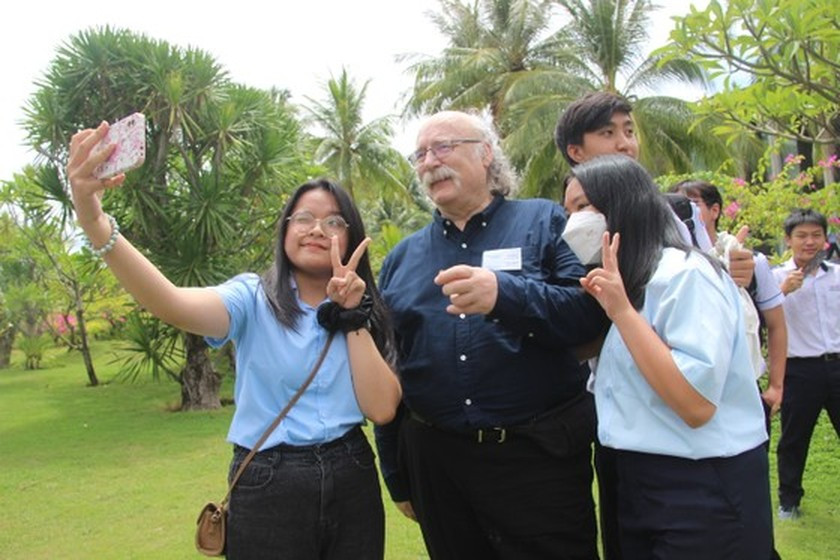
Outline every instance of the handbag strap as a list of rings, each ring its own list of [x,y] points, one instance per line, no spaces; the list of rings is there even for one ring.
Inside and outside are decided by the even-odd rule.
[[[240,465],[231,481],[226,495],[221,504],[223,507],[228,501],[234,487],[247,466],[271,434],[277,427],[290,410],[299,399],[311,383],[324,360],[336,332],[331,332],[328,337],[324,347],[308,376],[294,395],[254,445]]]

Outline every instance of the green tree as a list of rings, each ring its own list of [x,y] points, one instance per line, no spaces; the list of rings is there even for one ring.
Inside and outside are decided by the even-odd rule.
[[[504,139],[504,147],[523,177],[523,195],[556,196],[565,163],[553,143],[553,130],[559,114],[571,102],[587,92],[601,90],[619,93],[632,100],[640,138],[644,145],[642,160],[655,174],[678,170],[684,171],[699,165],[718,165],[725,157],[722,145],[701,128],[691,126],[695,117],[686,101],[664,96],[641,97],[667,80],[706,85],[702,68],[687,60],[644,55],[654,6],[649,0],[550,0],[476,0],[471,5],[457,0],[441,0],[441,12],[431,17],[451,42],[439,57],[420,59],[409,68],[415,75],[415,83],[407,110],[411,113],[434,111],[446,108],[489,110]],[[566,23],[555,29],[556,16],[563,16]]]
[[[840,118],[838,114],[840,95],[840,19],[835,0],[733,0],[723,3],[712,0],[704,10],[693,8],[689,14],[676,19],[676,25],[671,34],[671,44],[661,51],[666,57],[687,57],[707,68],[711,76],[722,79],[723,91],[705,100],[701,107],[702,115],[723,114],[727,122],[719,127],[724,133],[733,134],[744,127],[768,135],[825,144],[840,143]]]
[[[87,251],[79,251],[79,240],[67,226],[60,208],[50,204],[44,193],[62,189],[57,171],[48,165],[36,168],[29,167],[5,184],[0,192],[0,201],[7,216],[11,216],[18,244],[18,251],[31,265],[29,279],[39,298],[46,294],[42,309],[51,316],[42,321],[43,327],[69,348],[81,352],[90,386],[99,385],[90,351],[89,328],[89,310],[96,300],[107,300],[114,283],[107,281],[104,266]],[[33,342],[28,345],[34,349],[42,346]],[[60,316],[62,324],[53,324]],[[40,327],[36,334],[39,339],[42,332]]]
[[[564,79],[555,72],[523,80],[508,96],[510,118],[502,127],[508,130],[506,148],[515,162],[525,170],[523,180],[525,192],[544,195],[555,192],[566,165],[553,143],[553,128],[559,115],[569,103],[588,91],[606,91],[620,94],[631,101],[641,147],[641,162],[655,174],[717,166],[727,158],[723,144],[705,129],[694,125],[695,117],[690,103],[673,97],[651,94],[666,83],[681,83],[704,87],[708,85],[702,68],[691,61],[674,57],[668,59],[646,51],[653,13],[659,8],[648,0],[555,0],[568,19],[558,33],[567,63],[562,70],[575,79]]]
[[[546,71],[559,72],[565,78],[570,77],[564,71],[569,61],[561,47],[562,41],[559,35],[550,33],[552,2],[548,0],[476,0],[468,2],[457,0],[439,0],[439,12],[430,12],[429,17],[450,43],[438,56],[404,55],[402,59],[410,62],[408,70],[416,76],[406,111],[413,115],[436,112],[445,109],[488,109],[495,122],[499,123],[508,105],[506,98],[509,92],[521,80]]]
[[[106,210],[116,216],[124,232],[178,285],[203,286],[217,283],[239,271],[264,267],[274,254],[273,230],[284,193],[303,179],[305,170],[300,157],[298,126],[282,92],[264,92],[232,83],[212,56],[198,49],[185,49],[126,31],[107,28],[84,31],[72,37],[60,48],[29,103],[25,123],[29,141],[57,170],[65,170],[69,139],[76,130],[97,124],[103,119],[113,120],[138,110],[145,113],[147,125],[146,163],[105,200]],[[186,360],[176,377],[182,386],[182,409],[219,407],[220,378],[208,359],[204,339],[188,333],[182,337]],[[47,193],[70,211],[64,191]]]
[[[354,198],[377,198],[381,190],[401,191],[405,189],[397,168],[402,156],[389,145],[393,136],[392,117],[388,116],[365,122],[363,116],[364,103],[369,81],[358,87],[348,75],[345,68],[337,78],[331,78],[326,84],[326,95],[322,101],[307,97],[309,103],[305,108],[314,127],[315,146],[314,159],[325,167]]]

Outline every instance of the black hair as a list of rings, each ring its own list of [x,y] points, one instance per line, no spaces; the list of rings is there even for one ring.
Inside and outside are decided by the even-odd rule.
[[[568,145],[583,145],[583,134],[595,131],[608,125],[611,119],[615,113],[625,113],[629,115],[632,110],[631,104],[624,98],[616,94],[607,92],[592,92],[569,104],[560,117],[555,129],[555,144],[566,160],[573,168],[578,163],[572,159],[567,151]]]
[[[678,192],[690,197],[698,197],[703,201],[707,208],[711,208],[716,203],[721,210],[715,220],[715,229],[717,229],[719,221],[723,208],[723,201],[722,196],[718,188],[711,183],[701,180],[694,180],[688,179],[675,184],[670,189],[671,192]]]
[[[262,274],[261,281],[270,308],[277,319],[284,327],[295,330],[298,319],[303,312],[297,302],[295,292],[292,288],[292,274],[293,266],[283,248],[288,229],[288,220],[301,197],[308,191],[320,189],[332,195],[338,204],[340,214],[348,224],[348,237],[347,248],[341,262],[346,262],[352,252],[366,237],[363,221],[357,207],[348,193],[336,183],[325,179],[317,179],[300,185],[288,200],[277,223],[277,235],[274,263]],[[367,250],[359,261],[356,272],[365,283],[373,301],[373,308],[371,316],[371,333],[379,350],[387,361],[393,365],[396,356],[394,337],[389,315],[376,286]]]
[[[692,248],[685,244],[676,227],[675,219],[666,201],[645,169],[632,158],[622,155],[604,155],[592,159],[574,167],[571,172],[581,185],[588,200],[606,218],[608,230],[621,236],[618,254],[618,265],[628,297],[635,309],[641,309],[644,302],[644,289],[659,263],[663,247],[674,247],[688,252]]]
[[[802,208],[798,208],[793,210],[789,216],[785,220],[783,226],[786,236],[790,237],[794,229],[798,226],[805,224],[811,224],[821,226],[824,235],[827,235],[828,226],[826,217],[817,211],[810,209]]]

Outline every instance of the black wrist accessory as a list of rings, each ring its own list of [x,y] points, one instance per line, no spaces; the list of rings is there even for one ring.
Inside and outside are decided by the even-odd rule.
[[[356,308],[350,309],[346,309],[334,302],[330,301],[320,305],[317,312],[317,319],[319,324],[331,333],[340,330],[346,333],[361,329],[370,327],[370,319],[373,307],[373,299],[367,291],[362,297],[360,303]]]

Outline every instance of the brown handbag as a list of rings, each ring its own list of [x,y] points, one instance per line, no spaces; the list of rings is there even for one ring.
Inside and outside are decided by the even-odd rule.
[[[202,509],[198,517],[195,544],[198,552],[211,557],[220,556],[225,553],[226,535],[227,505],[233,489],[241,475],[254,456],[311,383],[325,358],[328,350],[334,337],[334,333],[330,333],[325,345],[307,378],[295,394],[262,435],[239,466],[230,483],[227,493],[221,502],[209,502]]]

